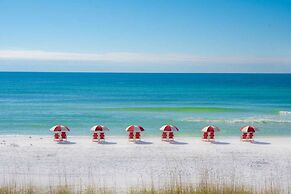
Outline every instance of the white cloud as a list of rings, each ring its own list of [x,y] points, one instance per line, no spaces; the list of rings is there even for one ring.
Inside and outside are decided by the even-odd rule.
[[[34,50],[0,50],[0,60],[30,60],[53,61],[80,61],[114,63],[141,64],[184,64],[251,64],[270,64],[291,65],[291,56],[199,56],[187,54],[159,54],[141,53],[119,52],[97,53],[83,53],[61,52],[53,52]]]

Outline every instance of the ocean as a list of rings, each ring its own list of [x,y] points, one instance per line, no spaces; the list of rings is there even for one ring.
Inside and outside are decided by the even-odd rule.
[[[172,74],[150,73],[30,73],[0,72],[0,134],[25,134],[50,135],[49,129],[54,125],[59,124],[67,125],[71,130],[70,135],[90,135],[90,128],[94,125],[99,124],[106,125],[110,130],[107,134],[119,136],[126,134],[125,129],[128,125],[135,124],[145,127],[144,136],[155,136],[160,135],[159,128],[165,124],[172,124],[180,128],[179,136],[201,136],[200,129],[207,125],[217,125],[221,130],[216,136],[240,136],[239,128],[245,125],[255,125],[261,130],[256,134],[262,136],[282,136],[291,135],[291,74]]]

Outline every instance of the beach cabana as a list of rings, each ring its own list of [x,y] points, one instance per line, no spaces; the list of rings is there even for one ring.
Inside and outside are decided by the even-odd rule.
[[[105,131],[109,131],[109,130],[106,126],[100,125],[97,125],[93,126],[90,130],[92,133],[92,141],[95,142],[104,142],[105,140]]]
[[[211,125],[204,127],[200,130],[203,132],[202,140],[205,141],[209,142],[214,141],[215,141],[215,133],[216,131],[220,131],[220,129],[218,127]]]
[[[242,127],[240,129],[241,133],[242,131],[241,141],[243,141],[248,142],[253,141],[254,134],[258,129],[256,127],[252,126],[248,126],[250,125]]]
[[[133,141],[140,140],[141,138],[141,132],[145,130],[144,129],[142,126],[135,125],[131,125],[129,126],[125,129],[128,133],[128,137],[129,141]]]
[[[67,132],[71,130],[66,126],[62,125],[56,125],[54,126],[49,130],[54,133],[54,140],[57,141],[62,141],[67,140]]]
[[[162,132],[162,141],[173,141],[174,139],[174,133],[175,131],[179,131],[179,130],[176,126],[170,125],[165,125],[160,128],[160,129]]]

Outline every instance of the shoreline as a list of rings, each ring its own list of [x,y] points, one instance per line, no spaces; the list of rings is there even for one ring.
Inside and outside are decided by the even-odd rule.
[[[24,134],[1,134],[0,132],[0,138],[3,137],[30,137],[28,136],[35,137],[41,137],[52,138],[53,140],[53,133],[49,134],[48,133],[44,134],[36,134],[32,133]],[[258,134],[258,136],[255,132],[255,135],[254,140],[259,139],[261,140],[265,138],[267,139],[278,138],[291,138],[291,136],[287,135],[273,135],[275,134],[270,135]],[[202,132],[200,135],[192,134],[181,134],[175,133],[175,139],[180,139],[180,140],[192,138],[193,140],[193,138],[199,141],[202,136]],[[218,133],[215,133],[215,139],[217,140],[230,139],[236,139],[240,140],[240,138],[241,134],[235,135],[222,135]],[[161,138],[161,134],[149,134],[141,133],[141,138],[142,140],[151,139]],[[89,132],[86,134],[75,134],[67,133],[68,138],[73,137],[71,138],[81,137],[85,137],[92,138],[92,134],[93,133]],[[112,135],[109,133],[105,133],[106,137],[106,139],[109,138],[114,138],[127,139],[129,134],[125,133],[120,135]]]

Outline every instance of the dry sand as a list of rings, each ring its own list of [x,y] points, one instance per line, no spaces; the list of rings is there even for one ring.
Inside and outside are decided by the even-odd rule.
[[[102,187],[125,188],[136,186],[162,186],[173,181],[180,181],[184,183],[198,183],[206,179],[210,182],[215,183],[242,184],[260,189],[272,186],[287,190],[291,182],[291,138],[283,137],[272,138],[263,136],[254,143],[241,143],[238,138],[229,138],[218,139],[216,144],[201,142],[198,137],[178,137],[176,143],[172,144],[161,142],[159,138],[148,137],[140,144],[129,143],[125,137],[113,137],[107,136],[107,144],[93,143],[89,137],[69,137],[70,143],[64,144],[59,144],[53,141],[51,136],[7,136],[1,135],[0,140],[0,164],[1,184],[11,183],[40,185],[73,184],[94,185]]]

